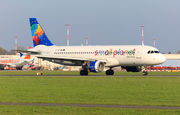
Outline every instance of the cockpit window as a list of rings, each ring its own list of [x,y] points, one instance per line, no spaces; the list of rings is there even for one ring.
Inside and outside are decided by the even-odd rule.
[[[159,53],[161,52],[158,51],[148,51],[147,54]]]
[[[159,51],[155,51],[155,53],[159,53]]]

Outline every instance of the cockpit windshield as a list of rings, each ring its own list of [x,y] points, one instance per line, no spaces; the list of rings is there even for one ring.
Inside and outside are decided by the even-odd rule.
[[[155,53],[159,53],[159,51],[154,51]]]
[[[160,52],[156,50],[154,51],[150,51],[150,49],[147,53],[147,54],[151,54],[156,53],[156,54],[160,53]]]

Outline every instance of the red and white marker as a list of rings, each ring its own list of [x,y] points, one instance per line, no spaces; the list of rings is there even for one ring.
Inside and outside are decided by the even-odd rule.
[[[144,41],[143,34],[143,27],[145,26],[141,25],[143,26],[139,26],[142,27],[142,45],[144,45]]]
[[[15,39],[15,50],[17,50],[17,38],[18,36],[16,34]],[[15,51],[15,55],[17,55],[17,51]]]
[[[69,46],[69,26],[71,25],[67,24],[64,26],[67,26],[67,46]]]

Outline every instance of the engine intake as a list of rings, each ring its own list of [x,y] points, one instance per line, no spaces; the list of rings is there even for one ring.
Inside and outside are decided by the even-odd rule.
[[[91,72],[102,72],[104,70],[105,66],[105,64],[103,62],[99,61],[88,61],[86,64],[86,69],[87,69]]]

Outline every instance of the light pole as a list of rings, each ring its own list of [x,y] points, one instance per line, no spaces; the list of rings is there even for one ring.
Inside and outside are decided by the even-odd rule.
[[[153,38],[154,40],[154,49],[155,47],[155,40],[158,38]]]
[[[144,45],[144,41],[143,34],[143,27],[145,26],[141,25],[143,26],[139,26],[142,27],[142,45]]]
[[[65,26],[67,26],[67,46],[69,46],[69,28],[70,24],[66,24]]]
[[[17,40],[18,36],[16,34],[15,39],[15,50],[17,50]],[[15,55],[17,55],[17,51],[15,51]]]
[[[88,46],[88,38],[90,37],[86,37],[86,46]]]

